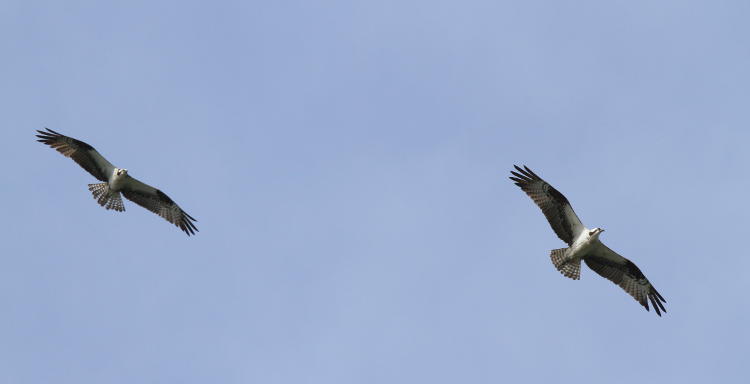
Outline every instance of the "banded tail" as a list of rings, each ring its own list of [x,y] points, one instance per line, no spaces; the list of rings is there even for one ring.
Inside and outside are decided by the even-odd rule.
[[[97,202],[107,210],[112,209],[119,212],[125,211],[125,209],[120,192],[111,192],[107,183],[98,183],[96,184],[88,184],[88,188],[92,193]]]
[[[575,280],[580,280],[580,270],[581,260],[580,258],[572,259],[566,259],[566,252],[568,248],[553,249],[550,254],[551,259],[555,267],[565,276]]]

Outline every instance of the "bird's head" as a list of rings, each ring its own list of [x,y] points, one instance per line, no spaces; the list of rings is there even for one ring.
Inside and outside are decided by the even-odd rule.
[[[127,175],[127,169],[121,169],[117,168],[116,171],[116,175],[120,176],[123,175]]]
[[[589,232],[589,236],[592,238],[598,238],[599,234],[605,231],[601,228],[596,227],[598,228],[591,229]]]

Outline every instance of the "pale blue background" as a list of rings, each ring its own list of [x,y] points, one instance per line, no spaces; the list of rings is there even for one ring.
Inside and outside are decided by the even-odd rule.
[[[748,382],[748,225],[750,94],[750,3],[743,1],[437,1],[433,0],[210,2],[186,1],[6,1],[0,4],[0,59],[3,144],[0,291],[0,383],[519,383]],[[668,301],[664,318],[648,312],[617,287],[586,269],[580,282],[563,278],[549,262],[548,250],[563,246],[532,202],[506,178],[513,163],[526,163],[568,196],[585,225],[604,227],[603,241],[639,265]],[[85,141],[137,178],[161,188],[198,220],[199,234],[192,238],[131,202],[123,214],[101,209],[85,187],[95,180],[68,159],[34,141],[34,130],[46,126]]]

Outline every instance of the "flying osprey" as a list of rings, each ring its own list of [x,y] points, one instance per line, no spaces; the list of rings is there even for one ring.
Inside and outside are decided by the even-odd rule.
[[[189,236],[194,234],[198,230],[194,224],[195,219],[185,212],[171,199],[161,191],[129,176],[127,169],[116,168],[87,143],[66,136],[47,128],[47,132],[37,130],[38,141],[48,145],[67,157],[71,158],[102,183],[88,185],[89,189],[99,204],[108,210],[112,209],[119,212],[126,211],[121,198],[121,193],[128,199],[153,212],[177,226]]]
[[[576,280],[580,279],[580,263],[582,259],[595,272],[618,285],[648,310],[650,301],[657,315],[661,316],[661,311],[666,312],[664,305],[665,301],[635,264],[610,249],[599,240],[599,234],[605,230],[599,228],[589,229],[584,227],[566,197],[524,165],[524,169],[514,165],[517,172],[511,171],[514,177],[510,177],[541,209],[558,237],[570,247],[552,250],[550,256],[555,267],[565,276]]]

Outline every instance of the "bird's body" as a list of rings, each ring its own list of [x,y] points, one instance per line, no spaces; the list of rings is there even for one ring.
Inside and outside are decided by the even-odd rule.
[[[194,224],[195,219],[180,208],[174,201],[161,191],[137,180],[129,175],[127,169],[115,167],[92,147],[86,143],[58,133],[50,129],[46,131],[38,131],[38,141],[48,145],[67,157],[71,158],[102,183],[89,184],[89,189],[98,203],[106,209],[110,209],[120,212],[126,210],[121,198],[122,194],[128,199],[157,214],[177,226],[188,235],[194,234],[197,229]]]
[[[573,243],[568,249],[566,253],[566,258],[570,260],[580,259],[590,252],[594,248],[601,244],[598,238],[601,231],[593,231],[586,228],[583,229],[576,238]],[[589,233],[594,232],[593,236]]]
[[[667,311],[664,306],[665,301],[635,264],[610,249],[600,241],[599,236],[604,230],[600,228],[587,229],[581,222],[566,197],[542,179],[527,167],[522,168],[515,166],[516,171],[511,171],[513,180],[540,208],[559,238],[567,243],[569,247],[551,250],[550,256],[555,267],[565,276],[576,280],[580,279],[580,265],[582,260],[593,270],[622,288],[649,311],[649,300],[658,316]]]
[[[119,192],[123,189],[126,184],[126,181],[129,176],[127,174],[127,170],[116,168],[114,168],[112,173],[109,178],[108,183],[107,182],[109,189],[113,192]]]

